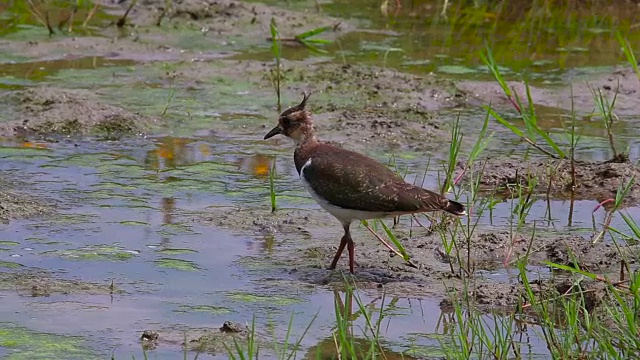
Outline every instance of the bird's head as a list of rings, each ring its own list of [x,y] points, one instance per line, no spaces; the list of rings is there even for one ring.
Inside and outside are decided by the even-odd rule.
[[[278,125],[275,127],[264,136],[264,139],[268,139],[276,135],[281,134],[291,138],[296,144],[300,144],[310,138],[314,137],[314,130],[311,115],[305,108],[306,102],[311,94],[303,93],[303,98],[301,103],[288,109],[281,113],[278,120]]]

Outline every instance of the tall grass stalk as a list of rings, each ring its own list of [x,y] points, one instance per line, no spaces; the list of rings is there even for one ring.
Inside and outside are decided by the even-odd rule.
[[[164,119],[168,111],[172,101],[175,94],[175,89],[172,87],[170,91],[169,95],[166,101],[162,111],[160,115],[161,118]]]
[[[547,155],[553,158],[566,158],[565,152],[560,147],[548,134],[537,125],[537,118],[529,85],[525,82],[527,104],[526,108],[521,101],[517,93],[509,88],[492,54],[491,50],[487,45],[486,50],[486,55],[482,53],[480,55],[482,60],[487,66],[506,96],[519,114],[525,125],[526,130],[526,134],[517,127],[513,125],[496,112],[490,105],[484,107],[496,121],[511,131],[532,146]],[[535,141],[538,136],[542,138],[547,146],[551,148],[552,152],[546,149]]]
[[[640,69],[632,48],[629,43],[627,39],[624,38],[620,32],[616,32],[616,36],[621,46],[626,58],[628,62],[632,67],[638,78],[640,84]]]
[[[410,257],[403,246],[399,241],[395,235],[386,225],[383,221],[379,219],[375,219],[373,222],[373,229],[369,224],[368,220],[361,220],[361,224],[365,226],[385,247],[398,256],[402,258],[408,265],[414,267],[418,267],[412,263]],[[383,228],[388,236],[397,248],[393,247],[384,240],[375,230],[379,223]]]
[[[49,10],[47,9],[44,10],[44,14],[36,7],[32,0],[27,0],[28,7],[27,8],[28,10],[34,17],[39,22],[48,29],[49,37],[52,37],[55,33],[51,24],[49,14]],[[45,5],[46,7],[46,2]]]
[[[468,275],[472,275],[471,246],[472,248],[471,240],[474,233],[484,212],[490,204],[491,199],[487,197],[479,199],[480,180],[484,171],[484,167],[475,173],[471,172],[469,175],[469,186],[467,192],[467,220],[465,225],[461,228],[466,241],[467,251],[467,257],[466,262]],[[481,154],[486,148],[491,140],[493,133],[487,136],[487,132],[489,121],[489,113],[487,112],[481,129],[474,145],[470,153],[464,169],[462,173],[454,183],[456,183],[459,179],[468,169],[472,169],[475,161],[479,158]]]
[[[607,96],[605,96],[599,88],[597,89],[590,88],[596,105],[598,109],[603,120],[603,122],[607,131],[610,147],[613,153],[613,158],[617,158],[618,156],[615,145],[612,127],[613,127],[614,117],[617,121],[617,115],[613,111],[619,91],[619,82],[614,94],[613,98],[610,102]]]
[[[538,178],[528,173],[526,185],[523,185],[518,182],[510,188],[511,196],[511,214],[509,222],[509,229],[510,245],[507,251],[504,261],[505,266],[512,262],[511,257],[517,238],[516,240],[517,235],[521,234],[532,206],[535,202],[535,198],[532,197],[537,186]],[[517,173],[515,178],[518,178]]]
[[[245,349],[235,337],[233,340],[233,349],[225,343],[222,343],[227,352],[228,358],[232,360],[250,360],[259,358],[259,347],[256,340],[256,319],[254,314],[251,325],[247,338],[245,347]]]
[[[602,228],[602,230],[594,234],[592,242],[595,243],[599,241],[610,228],[611,222],[615,213],[620,207],[622,204],[624,199],[631,189],[635,182],[635,176],[633,176],[625,183],[621,183],[617,190],[615,198],[610,201],[606,200],[597,206],[594,210],[592,214],[592,220],[595,227],[595,216],[594,214],[597,209],[602,206],[603,203],[608,202],[613,202],[612,208],[606,213]]]
[[[281,54],[282,52],[280,39],[278,30],[276,24],[275,18],[272,18],[270,24],[271,41],[272,41],[271,47],[271,51],[275,59],[275,70],[271,70],[272,79],[272,83],[275,89],[277,97],[277,107],[279,113],[282,109],[281,100],[281,82],[282,78],[281,69]]]
[[[447,163],[445,166],[445,180],[441,189],[441,194],[443,195],[448,192],[452,190],[454,183],[454,176],[458,161],[463,135],[461,131],[460,122],[460,115],[458,115],[454,124],[451,131],[451,140],[449,150],[449,155]]]
[[[123,28],[126,24],[128,15],[136,4],[137,4],[138,0],[132,0],[122,17],[120,17],[116,23],[117,28]]]
[[[473,290],[466,279],[460,292],[463,299],[458,299],[455,294],[451,293],[453,308],[452,327],[448,337],[448,342],[440,342],[445,354],[445,358],[453,360],[482,359],[488,359],[505,360],[514,358],[519,360],[519,351],[515,337],[517,330],[517,325],[515,321],[515,313],[505,316],[490,313],[486,314],[477,308],[473,296]]]
[[[386,297],[383,293],[381,305],[379,309],[371,308],[362,301],[356,290],[355,286],[345,279],[344,282],[345,287],[344,294],[345,299],[344,303],[336,291],[334,301],[335,321],[334,340],[337,358],[345,360],[372,360],[380,358],[387,359],[380,343],[380,332],[382,328],[382,322],[385,316],[385,302]],[[364,338],[364,341],[356,341],[356,334],[354,334],[354,326],[353,321],[361,315],[364,319],[364,327],[361,331],[360,335]],[[354,303],[356,307],[356,312],[352,311]]]
[[[279,345],[277,340],[275,336],[275,330],[273,334],[274,340],[274,349],[277,356],[279,360],[287,360],[296,359],[297,353],[300,348],[301,343],[307,334],[309,330],[317,318],[318,318],[319,312],[318,312],[312,317],[307,326],[299,336],[295,343],[291,344],[291,338],[293,334],[293,330],[294,312],[292,312],[289,321],[285,337],[281,346]]]

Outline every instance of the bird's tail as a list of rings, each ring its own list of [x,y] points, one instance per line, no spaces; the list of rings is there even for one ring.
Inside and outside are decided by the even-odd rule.
[[[455,201],[451,200],[447,200],[446,204],[443,206],[442,210],[456,216],[462,216],[466,215],[465,206]]]

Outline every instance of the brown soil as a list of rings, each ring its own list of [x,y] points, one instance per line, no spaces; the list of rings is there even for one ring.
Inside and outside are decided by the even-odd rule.
[[[488,308],[497,306],[512,307],[522,300],[524,287],[506,275],[486,277],[482,274],[489,272],[517,273],[514,263],[528,253],[529,240],[518,236],[512,241],[507,232],[477,232],[471,239],[471,263],[467,267],[467,253],[466,240],[458,237],[459,257],[447,257],[439,235],[414,226],[412,238],[408,237],[408,223],[406,221],[396,229],[416,268],[406,265],[403,260],[393,256],[362,227],[355,224],[351,227],[356,246],[357,269],[354,278],[359,288],[372,291],[385,290],[387,294],[408,297],[434,297],[447,298],[449,294],[465,290]],[[346,253],[334,272],[326,269],[335,252],[342,233],[338,222],[327,213],[321,210],[280,209],[273,215],[266,209],[223,208],[212,208],[208,214],[194,214],[197,220],[207,224],[253,235],[258,241],[274,236],[278,242],[278,251],[266,258],[247,258],[239,261],[247,266],[248,271],[255,270],[262,274],[268,268],[270,278],[292,278],[310,284],[335,287],[343,287],[346,268]],[[582,237],[553,234],[545,234],[535,238],[529,251],[528,264],[532,266],[545,266],[542,262],[546,260],[600,274],[617,274],[622,258],[619,251],[612,244],[601,242],[594,244]],[[634,247],[623,248],[621,253],[631,255],[638,250]],[[475,275],[469,279],[461,269],[471,269]],[[626,261],[635,267],[635,256],[629,256]],[[560,284],[563,275],[558,272],[557,277]]]
[[[568,110],[574,108],[579,115],[591,114],[596,109],[592,90],[600,92],[611,101],[618,91],[614,110],[617,115],[637,115],[640,98],[639,94],[640,82],[636,74],[628,66],[611,72],[597,75],[582,76],[566,80],[572,85],[553,88],[541,88],[530,85],[530,90],[533,103],[537,105]],[[514,109],[497,82],[462,81],[457,84],[458,89],[467,93],[470,99],[476,99],[472,103],[479,105],[491,104],[496,107]],[[526,93],[525,84],[521,82],[508,82],[509,87],[513,89],[526,104]]]
[[[53,207],[41,199],[37,199],[30,195],[24,192],[24,185],[23,183],[10,180],[0,176],[0,223],[5,223],[12,219],[23,218],[46,213],[52,211]],[[19,191],[13,190],[20,187],[23,191]]]
[[[209,86],[201,81],[213,72],[225,79],[240,79],[256,85],[254,96],[274,93],[267,75],[273,64],[261,61],[217,59],[230,54],[231,42],[264,43],[272,16],[279,19],[278,27],[282,36],[287,37],[321,26],[334,26],[338,20],[319,14],[298,12],[229,0],[176,0],[170,9],[164,9],[165,0],[141,0],[130,15],[126,35],[110,27],[101,38],[56,36],[49,41],[24,43],[0,40],[0,46],[17,55],[54,58],[97,56],[146,62],[161,60],[174,61],[179,70],[171,74],[176,87]],[[457,84],[428,75],[420,76],[369,66],[285,61],[283,94],[296,99],[303,90],[315,92],[309,106],[315,117],[320,137],[362,151],[381,146],[426,150],[444,146],[448,140],[450,119],[438,117],[438,110],[456,107],[491,103],[503,107],[511,107],[495,82],[462,82]],[[412,268],[393,256],[361,227],[353,226],[358,266],[355,278],[360,288],[408,297],[438,296],[446,299],[448,293],[467,289],[487,307],[512,306],[520,300],[522,285],[507,276],[484,277],[485,272],[500,270],[505,259],[512,260],[526,253],[528,246],[526,239],[511,239],[506,232],[478,231],[471,240],[471,261],[468,265],[466,245],[460,247],[460,259],[446,257],[439,235],[416,227],[410,239],[406,220],[397,230],[418,268]],[[342,258],[337,272],[326,270],[342,235],[339,223],[324,211],[282,209],[272,215],[267,209],[215,208],[206,213],[192,214],[197,221],[262,238],[276,237],[279,249],[268,258],[250,258],[246,271],[269,268],[269,278],[292,279],[314,285],[341,286],[346,265]],[[20,118],[1,125],[0,132],[21,136],[60,134],[119,136],[144,132],[153,120],[117,106],[104,103],[89,91],[51,88],[36,88],[10,93],[10,100]],[[593,245],[584,238],[547,234],[534,239],[529,264],[535,266],[546,260],[603,273],[616,273],[621,259],[618,251],[603,242]],[[581,163],[577,167],[576,198],[606,199],[613,197],[620,184],[634,175],[640,179],[638,166],[627,163]],[[532,172],[539,177],[538,191],[544,192],[548,184],[547,163],[535,160],[528,163],[507,159],[492,159],[484,166],[483,185],[493,187],[525,182],[526,174]],[[572,101],[570,88],[543,89],[532,87],[532,97],[536,104],[565,109],[575,108],[590,114],[594,104],[591,92],[584,79],[574,83]],[[620,80],[616,111],[619,115],[636,114],[638,107],[637,80],[624,70],[589,80],[589,84],[611,96]],[[162,26],[183,30],[203,29],[202,35],[216,51],[205,53],[190,49],[180,49],[178,41],[153,26],[162,16]],[[3,191],[0,195],[0,219],[43,211],[33,200]],[[59,288],[36,278],[24,277],[18,288],[35,296],[65,292],[71,284]],[[556,170],[552,184],[554,194],[566,194],[570,174],[568,162],[550,162]],[[275,124],[276,112],[274,118],[244,129],[260,138],[263,130]],[[474,269],[475,275],[466,283],[459,276],[461,267]],[[335,37],[338,31],[350,31],[354,25],[343,23],[337,29],[322,36]],[[640,190],[636,185],[626,200],[637,204]],[[121,14],[126,6],[126,1],[114,10]],[[523,95],[523,84],[511,83]],[[14,285],[20,280],[13,275],[7,275]],[[193,59],[217,62],[189,62]]]
[[[328,26],[332,27],[341,24],[336,29],[343,29],[350,26],[340,20],[315,12],[300,12],[269,6],[259,3],[248,3],[231,0],[183,0],[173,1],[168,9],[166,0],[144,0],[138,2],[129,15],[129,22],[138,26],[150,26],[157,25],[159,18],[163,20],[161,24],[165,26],[195,26],[205,30],[206,35],[225,41],[224,37],[231,37],[240,36],[253,39],[266,39],[265,34],[270,34],[270,23],[272,18],[278,19],[277,28],[282,38],[292,37],[299,33],[323,26]],[[119,7],[118,14],[122,14],[130,3],[124,1]]]
[[[520,184],[527,187],[529,177],[537,177],[536,192],[544,194],[550,189],[550,195],[554,198],[562,198],[567,199],[571,197],[572,181],[571,161],[567,160],[532,160],[525,162],[515,159],[492,159],[484,163],[477,163],[472,171],[481,174],[480,181],[484,187],[491,190],[498,189],[506,189],[509,185]],[[640,167],[626,159],[621,158],[618,162],[611,161],[603,162],[597,162],[575,161],[575,176],[576,182],[573,192],[574,200],[594,200],[599,202],[614,198],[619,188],[624,185],[634,176],[636,180],[640,179]],[[629,205],[640,203],[640,186],[633,184],[623,203]]]
[[[36,297],[47,297],[53,295],[66,295],[70,294],[77,295],[94,295],[119,293],[122,291],[109,285],[111,284],[102,284],[90,283],[76,280],[60,279],[47,272],[37,270],[29,269],[11,272],[0,272],[0,290],[5,291],[17,291],[21,296]]]
[[[137,134],[143,132],[148,126],[151,120],[113,105],[103,104],[98,101],[92,93],[84,90],[73,90],[45,87],[13,92],[10,102],[16,106],[20,115],[17,120],[0,123],[0,134],[11,134],[19,136],[34,136],[50,134],[75,135],[85,135],[92,134],[106,136],[110,138],[128,134]]]
[[[425,111],[408,108],[399,109],[381,108],[367,108],[365,109],[346,109],[329,113],[314,114],[314,119],[319,136],[323,140],[359,151],[366,151],[374,147],[383,147],[392,151],[421,151],[434,150],[441,145],[441,138],[447,135],[443,125],[434,120],[434,114]]]
[[[214,355],[228,354],[226,346],[234,349],[234,340],[244,349],[249,333],[245,324],[239,324],[228,321],[218,327],[206,328],[187,328],[181,325],[177,325],[172,327],[167,327],[156,330],[145,330],[140,338],[143,340],[143,345],[146,349],[151,350],[157,348],[167,348],[184,349],[185,347],[192,351],[199,353],[206,353]],[[273,338],[269,335],[263,334],[256,330],[254,341],[260,346],[261,354],[265,351],[270,354],[270,349],[273,345]],[[241,331],[227,331],[226,325],[232,325]]]

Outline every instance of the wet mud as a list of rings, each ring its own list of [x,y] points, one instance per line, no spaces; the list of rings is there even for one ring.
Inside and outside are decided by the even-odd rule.
[[[634,259],[638,249],[631,244],[620,250],[604,240],[594,244],[583,237],[550,233],[537,236],[531,244],[525,236],[510,237],[510,233],[480,228],[469,241],[458,237],[459,256],[446,255],[439,233],[418,226],[405,216],[395,231],[418,268],[410,267],[383,247],[364,227],[354,224],[351,229],[356,245],[356,275],[347,274],[346,252],[334,271],[327,270],[342,235],[342,228],[334,218],[318,208],[282,209],[270,214],[268,207],[223,206],[177,216],[211,227],[249,236],[266,249],[267,256],[246,256],[236,261],[243,269],[268,283],[285,282],[332,289],[343,287],[345,278],[354,280],[358,288],[367,292],[413,298],[441,298],[445,308],[450,300],[470,295],[489,310],[501,307],[512,309],[523,301],[524,287],[518,280],[514,262],[526,256],[537,291],[566,291],[569,280],[563,281],[565,274],[558,270],[553,284],[542,270],[545,260],[601,274],[617,274],[623,260],[635,268]],[[19,55],[41,58],[70,58],[92,56],[136,61],[140,67],[151,67],[155,61],[171,64],[160,86],[171,86],[179,92],[205,92],[216,86],[214,76],[223,82],[246,82],[251,91],[246,103],[262,98],[275,98],[269,73],[273,62],[231,59],[236,50],[266,43],[271,17],[281,19],[277,25],[283,38],[325,25],[333,29],[322,36],[332,38],[354,29],[356,25],[324,15],[290,11],[264,5],[225,0],[178,0],[168,9],[164,0],[141,0],[129,15],[129,25],[122,32],[111,26],[99,37],[57,36],[50,40],[23,42],[0,40],[0,46]],[[364,153],[378,149],[425,152],[448,147],[453,109],[471,109],[490,103],[506,110],[512,107],[495,82],[451,81],[432,75],[418,75],[372,66],[283,60],[283,94],[295,104],[304,90],[314,93],[309,103],[320,138]],[[18,115],[0,123],[1,136],[55,140],[56,136],[94,136],[111,139],[147,133],[157,119],[110,101],[91,91],[53,87],[6,91],[2,102]],[[534,104],[569,110],[573,106],[588,113],[594,108],[592,89],[599,89],[610,98],[617,90],[616,114],[633,116],[638,110],[637,77],[623,69],[604,75],[577,77],[573,87],[531,88]],[[571,167],[569,161],[492,158],[473,171],[482,171],[481,186],[491,189],[526,183],[530,173],[538,177],[537,192],[544,195],[549,189],[554,197],[567,198],[571,191]],[[602,201],[613,197],[620,186],[634,176],[640,180],[640,168],[629,161],[577,162],[574,198]],[[0,272],[0,290],[36,297],[58,294],[110,294],[115,290],[109,285],[58,279],[41,271]],[[46,213],[51,205],[5,186],[0,177],[0,221]],[[271,101],[248,110],[256,120],[237,129],[229,125],[212,125],[210,132],[230,137],[251,134],[258,141],[276,122],[277,112]],[[227,352],[222,343],[238,339],[245,341],[246,331],[222,331],[217,328],[188,330],[187,348],[218,355]],[[165,344],[184,347],[184,329],[169,328],[149,331],[144,341],[149,349]],[[192,46],[179,37],[161,32],[162,26],[176,31],[198,29],[204,42]],[[640,187],[633,186],[624,204],[640,204]],[[112,12],[121,15],[129,2],[108,1]],[[512,82],[519,94],[524,94],[524,84]],[[238,98],[240,90],[226,95]]]
[[[124,135],[140,134],[145,131],[153,120],[126,110],[116,106],[102,103],[90,92],[85,90],[74,90],[49,87],[42,87],[13,92],[8,103],[16,108],[15,113],[19,114],[16,120],[0,123],[0,134],[34,138],[50,135],[93,135],[111,138],[118,138]]]
[[[248,39],[266,39],[265,34],[269,34],[270,23],[272,18],[278,19],[277,28],[283,38],[292,37],[299,33],[323,26],[334,27],[338,30],[351,28],[349,24],[340,19],[330,17],[324,14],[315,12],[299,12],[271,6],[260,3],[248,3],[231,0],[183,0],[172,2],[168,8],[165,0],[146,0],[138,3],[129,14],[130,23],[143,27],[154,26],[160,24],[167,26],[197,26],[203,29],[203,35],[215,38],[221,35],[229,37],[244,37]],[[128,6],[128,2],[122,2],[117,8],[119,14],[123,13]]]
[[[13,219],[25,218],[38,215],[42,215],[51,212],[53,208],[52,204],[43,199],[32,196],[26,190],[27,185],[21,182],[0,175],[0,224],[5,223]]]
[[[250,333],[248,324],[242,324],[229,321],[225,321],[221,326],[209,328],[185,328],[179,325],[174,327],[166,327],[155,330],[145,330],[140,337],[141,342],[146,350],[152,350],[156,348],[164,348],[187,349],[193,352],[214,355],[228,354],[227,348],[234,349],[236,343],[241,348],[245,348]],[[253,335],[255,344],[261,348],[261,353],[268,352],[273,345],[273,338],[266,334],[256,331]]]
[[[544,260],[601,274],[617,274],[622,259],[634,267],[635,256],[630,256],[639,250],[634,246],[623,246],[620,252],[614,244],[600,241],[594,244],[588,239],[578,236],[551,234],[536,237],[533,242],[521,236],[511,238],[508,232],[479,231],[471,237],[469,255],[467,239],[458,236],[459,251],[457,256],[447,255],[439,234],[414,224],[409,237],[410,225],[407,218],[394,230],[418,268],[413,268],[385,248],[364,228],[356,224],[352,224],[352,235],[356,244],[356,273],[352,277],[348,272],[345,253],[334,271],[327,269],[337,248],[342,232],[338,222],[322,210],[281,209],[272,214],[267,209],[223,208],[210,209],[208,214],[194,214],[194,220],[254,236],[257,242],[266,241],[272,237],[277,241],[278,251],[271,252],[268,257],[249,257],[239,260],[248,270],[263,273],[268,270],[270,278],[291,279],[316,286],[335,288],[343,288],[345,276],[354,280],[359,288],[366,291],[384,292],[390,296],[448,298],[452,296],[460,298],[469,294],[475,296],[480,304],[488,307],[512,307],[522,300],[524,286],[510,278],[518,273],[515,263],[526,256],[528,266],[545,267]],[[532,277],[544,284],[549,278],[547,273]],[[561,279],[563,275],[560,271],[555,277]]]
[[[551,198],[569,199],[573,196],[574,200],[594,200],[600,202],[610,199],[615,199],[617,191],[633,178],[640,179],[640,167],[621,155],[617,159],[601,162],[576,161],[574,165],[575,169],[575,187],[573,183],[573,172],[570,160],[541,159],[526,161],[514,159],[493,159],[475,164],[474,173],[481,174],[480,182],[483,187],[491,191],[508,192],[508,188],[518,184],[527,187],[530,179],[536,178],[535,192],[539,195],[549,194]],[[632,185],[629,191],[622,201],[624,205],[635,205],[640,203],[640,186]]]
[[[637,110],[640,105],[640,84],[637,76],[630,67],[620,67],[612,71],[595,74],[587,74],[573,73],[568,75],[565,84],[571,85],[555,86],[545,88],[529,85],[532,100],[535,105],[550,107],[569,111],[573,108],[579,116],[588,115],[597,110],[593,92],[600,93],[611,102],[616,97],[614,111],[618,116],[631,115],[637,115]],[[506,109],[514,109],[512,105],[497,82],[473,81],[461,81],[456,84],[457,88],[468,95],[471,104],[480,106],[490,104],[495,107]],[[506,84],[516,92],[523,103],[527,105],[526,87],[523,82],[510,81]]]
[[[19,295],[27,297],[48,297],[54,295],[98,295],[117,294],[122,291],[113,285],[107,283],[103,284],[93,283],[77,280],[61,278],[47,271],[35,269],[19,269],[15,271],[0,272],[0,291],[16,291]]]

